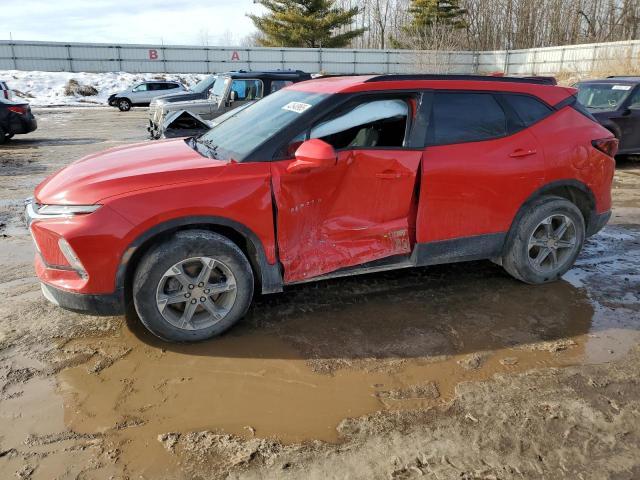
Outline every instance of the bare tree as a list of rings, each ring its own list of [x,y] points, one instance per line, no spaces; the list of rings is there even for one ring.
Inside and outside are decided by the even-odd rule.
[[[454,49],[480,50],[517,49],[582,43],[624,40],[640,38],[640,0],[462,0],[460,5],[468,11],[465,17],[467,27],[463,38],[455,37]],[[365,34],[352,42],[351,46],[358,48],[386,48],[391,40],[403,37],[404,27],[410,23],[409,6],[412,0],[338,0],[337,4],[344,8],[359,6],[360,13],[349,28],[367,28]],[[422,47],[425,43],[437,44],[442,43],[437,39],[421,38],[416,47]]]

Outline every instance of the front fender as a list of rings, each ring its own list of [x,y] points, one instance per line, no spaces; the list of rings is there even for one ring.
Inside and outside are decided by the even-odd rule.
[[[269,162],[231,163],[225,166],[220,174],[197,183],[191,182],[140,190],[110,198],[107,204],[134,226],[123,240],[120,255],[126,264],[140,245],[155,234],[171,229],[186,228],[199,222],[231,228],[250,241],[255,246],[257,262],[260,266],[263,279],[263,290],[277,288],[269,273],[277,264]]]

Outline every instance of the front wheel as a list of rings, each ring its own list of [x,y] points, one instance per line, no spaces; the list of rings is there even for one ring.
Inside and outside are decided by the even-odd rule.
[[[120,99],[117,101],[117,105],[119,109],[119,110],[125,112],[125,111],[129,111],[132,107],[130,100],[126,99]]]
[[[533,203],[514,228],[510,235],[502,263],[507,272],[519,280],[532,284],[540,284],[557,280],[572,267],[582,248],[585,238],[585,222],[582,214],[575,204],[563,198],[554,196],[545,196]]]
[[[166,341],[187,342],[204,340],[221,334],[245,315],[252,300],[254,280],[250,264],[241,250],[226,237],[204,230],[189,230],[176,233],[171,239],[152,249],[141,261],[135,273],[133,284],[133,298],[135,307],[141,321],[153,334]]]

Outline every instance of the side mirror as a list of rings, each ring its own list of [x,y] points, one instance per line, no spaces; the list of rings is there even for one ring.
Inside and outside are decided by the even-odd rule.
[[[630,108],[625,108],[621,113],[622,116],[629,116],[632,112]]]
[[[287,168],[287,172],[292,174],[297,173],[306,173],[316,169],[326,168],[335,166],[337,162],[337,154],[334,148],[329,144],[319,139],[312,139],[302,143],[295,153],[296,160],[289,164]]]

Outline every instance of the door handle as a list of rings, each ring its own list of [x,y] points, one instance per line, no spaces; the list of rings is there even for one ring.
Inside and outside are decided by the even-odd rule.
[[[527,150],[523,149],[517,149],[509,155],[510,157],[515,158],[524,157],[536,154],[538,150],[532,149]]]

